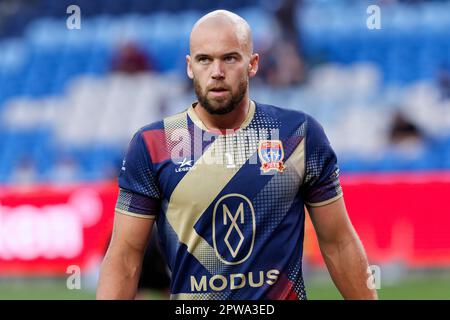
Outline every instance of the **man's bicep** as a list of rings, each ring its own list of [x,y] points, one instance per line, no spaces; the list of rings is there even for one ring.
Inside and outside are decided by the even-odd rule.
[[[338,241],[351,235],[353,229],[345,205],[343,197],[339,197],[337,200],[322,206],[308,206],[307,208],[314,226],[319,242],[324,243],[330,243]]]
[[[143,252],[147,244],[154,221],[158,214],[161,202],[157,199],[149,197],[127,190],[121,188],[118,197],[115,209],[115,218],[112,245],[119,250],[132,250],[136,252]]]
[[[111,247],[120,251],[123,250],[132,250],[138,252],[144,252],[150,236],[154,222],[154,219],[133,216],[121,213],[116,210],[114,221],[113,235],[111,241]]]

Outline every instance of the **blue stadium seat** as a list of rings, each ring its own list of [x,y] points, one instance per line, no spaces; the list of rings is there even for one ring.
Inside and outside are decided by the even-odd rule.
[[[172,71],[185,72],[184,56],[189,51],[186,31],[195,20],[206,11],[219,7],[246,12],[251,25],[258,29],[267,25],[272,17],[263,7],[254,7],[255,1],[246,0],[242,1],[220,0],[215,2],[190,0],[149,1],[145,0],[120,0],[112,2],[108,0],[77,0],[84,16],[92,16],[83,26],[82,30],[68,34],[64,27],[65,8],[74,1],[43,0],[33,11],[19,15],[18,19],[5,21],[4,28],[19,36],[30,17],[41,17],[28,25],[27,33],[22,38],[28,54],[25,65],[14,70],[0,71],[0,110],[10,98],[18,96],[38,97],[62,93],[68,81],[81,74],[106,75],[110,70],[117,34],[108,30],[116,30],[118,26],[130,26],[137,39],[157,62],[157,70],[161,72]],[[377,64],[384,74],[384,85],[391,83],[405,85],[419,79],[434,79],[440,67],[446,64],[450,66],[450,42],[449,29],[442,27],[449,17],[435,8],[426,7],[428,17],[435,15],[440,19],[428,19],[425,24],[421,15],[408,9],[397,13],[403,16],[389,21],[391,15],[387,12],[383,29],[374,32],[358,31],[353,17],[360,12],[360,8],[349,7],[341,2],[328,9],[322,4],[315,3],[317,13],[326,16],[326,21],[301,26],[301,39],[307,62],[314,63],[327,58],[330,62],[349,63],[371,61]],[[59,151],[51,144],[52,134],[40,128],[32,132],[0,132],[0,181],[5,181],[13,167],[23,155],[30,154],[40,170],[45,173],[58,157]],[[409,160],[395,153],[387,153],[378,161],[369,161],[363,158],[353,157],[341,161],[341,171],[426,170],[436,168],[450,168],[450,140],[430,141],[428,150],[422,156]],[[112,166],[121,158],[120,147],[100,144],[69,150],[80,162],[86,179],[104,179],[103,167]],[[340,106],[325,107],[319,99],[312,99],[323,121],[332,123],[335,115],[327,109],[338,110]],[[285,94],[279,89],[272,99],[283,99],[291,105],[296,105],[297,96]],[[387,11],[405,9],[400,5],[395,5]],[[424,28],[409,28],[408,21]],[[253,8],[243,10],[248,4]],[[139,16],[148,12],[150,16]],[[363,105],[369,104],[364,100]]]

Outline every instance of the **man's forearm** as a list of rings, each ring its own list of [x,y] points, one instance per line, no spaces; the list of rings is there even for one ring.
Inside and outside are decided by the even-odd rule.
[[[352,237],[339,242],[337,246],[335,244],[331,246],[321,245],[321,250],[326,264],[334,283],[344,298],[345,299],[377,299],[377,293],[375,289],[371,289],[368,284],[369,274],[367,273],[368,267],[368,263],[364,249],[361,243],[357,237]]]
[[[136,295],[140,272],[141,264],[139,263],[127,261],[123,258],[111,256],[107,254],[102,264],[97,290],[97,299],[134,299]]]

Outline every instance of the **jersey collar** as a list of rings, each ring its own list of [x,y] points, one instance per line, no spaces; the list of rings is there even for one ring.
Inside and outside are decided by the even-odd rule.
[[[190,118],[196,126],[200,128],[204,131],[223,134],[224,133],[219,131],[221,130],[211,130],[207,128],[197,115],[195,111],[194,110],[194,106],[199,102],[194,102],[187,110],[187,112]],[[256,103],[252,100],[250,100],[249,110],[245,119],[242,123],[239,128],[235,128],[234,131],[235,132],[248,126],[252,120],[254,116],[256,107]]]

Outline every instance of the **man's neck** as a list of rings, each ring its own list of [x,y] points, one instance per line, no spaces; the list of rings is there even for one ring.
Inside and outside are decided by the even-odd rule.
[[[212,115],[204,108],[199,103],[195,106],[194,111],[197,115],[200,120],[201,120],[208,130],[218,130],[222,131],[227,130],[234,130],[240,127],[245,120],[248,114],[250,106],[250,101],[248,96],[243,98],[241,102],[233,111],[226,114],[220,115]]]

